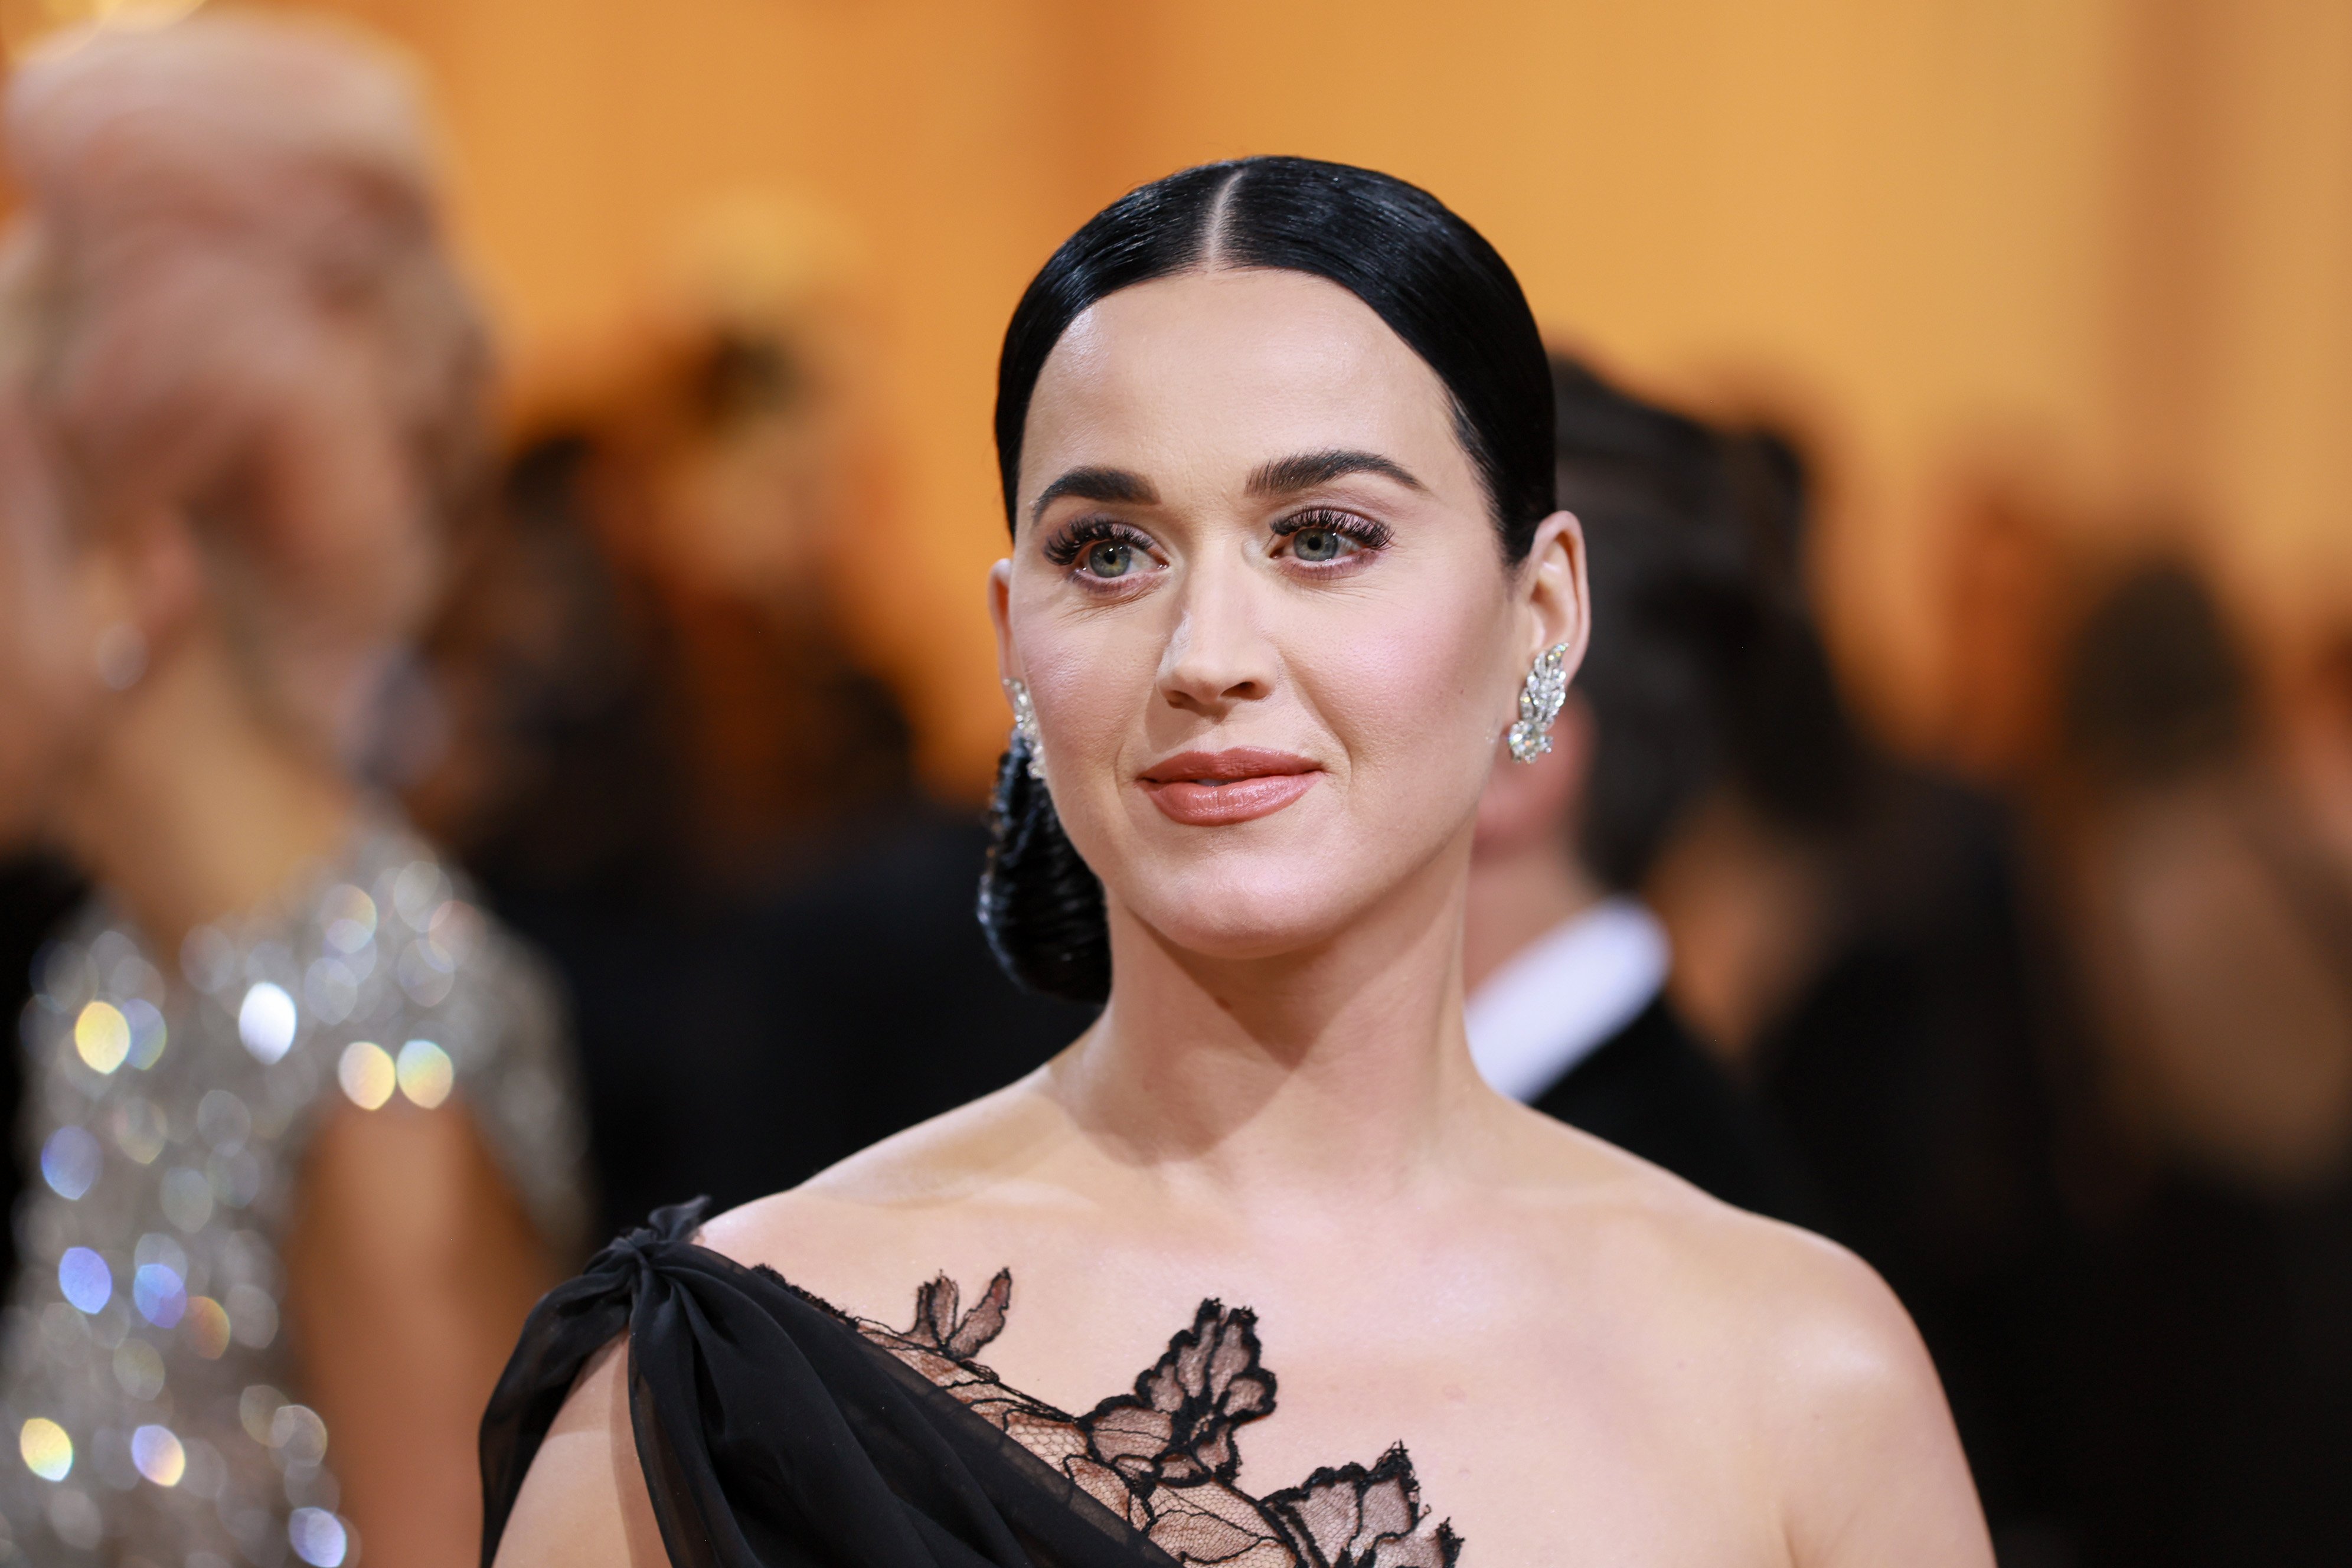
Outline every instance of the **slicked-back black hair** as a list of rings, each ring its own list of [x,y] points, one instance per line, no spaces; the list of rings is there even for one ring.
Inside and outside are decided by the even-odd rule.
[[[1044,364],[1073,321],[1100,300],[1129,287],[1207,267],[1290,270],[1324,278],[1360,299],[1435,372],[1453,397],[1457,433],[1485,484],[1508,562],[1524,558],[1538,523],[1553,510],[1553,390],[1537,324],[1514,274],[1486,238],[1426,192],[1376,171],[1299,158],[1267,156],[1196,166],[1133,191],[1092,218],[1058,248],[1026,289],[1009,323],[1000,362],[994,432],[1008,524],[1013,524],[1027,409]]]
[[[1073,321],[1103,298],[1134,285],[1206,268],[1264,268],[1307,273],[1338,284],[1364,302],[1435,373],[1451,395],[1456,432],[1485,487],[1505,562],[1523,561],[1539,522],[1554,510],[1553,385],[1538,327],[1514,275],[1490,244],[1465,222],[1418,186],[1370,170],[1293,157],[1261,157],[1196,166],[1133,191],[1089,220],[1052,255],[1013,312],[1000,362],[994,428],[1008,526],[1017,531],[1018,478],[1027,413],[1041,370]],[[1108,997],[1110,976],[1101,886],[1065,836],[1046,789],[1026,777],[1026,751],[1017,741],[1001,766],[994,807],[996,839],[981,890],[980,915],[995,953],[1015,979],[1035,990],[1090,1002]]]

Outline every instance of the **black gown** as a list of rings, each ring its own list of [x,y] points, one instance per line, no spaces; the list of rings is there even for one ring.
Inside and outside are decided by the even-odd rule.
[[[663,1209],[536,1307],[485,1415],[480,1445],[485,1499],[484,1568],[488,1568],[533,1458],[582,1369],[603,1346],[625,1331],[634,1436],[665,1547],[677,1568],[1450,1568],[1461,1542],[1420,1500],[1410,1461],[1400,1445],[1373,1463],[1319,1469],[1299,1486],[1254,1499],[1236,1489],[1238,1427],[1273,1413],[1276,1379],[1260,1364],[1253,1314],[1210,1300],[1132,1388],[1074,1416],[1007,1387],[973,1357],[1001,1330],[1011,1303],[1012,1276],[1002,1272],[969,1311],[944,1277],[918,1291],[914,1326],[902,1331],[844,1314],[762,1267],[747,1268],[692,1242],[704,1204]]]

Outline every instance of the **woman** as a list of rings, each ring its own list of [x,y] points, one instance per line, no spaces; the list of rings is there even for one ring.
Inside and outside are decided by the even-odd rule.
[[[1549,374],[1531,315],[1501,258],[1433,198],[1381,174],[1294,159],[1256,159],[1190,170],[1124,197],[1057,251],[1014,312],[1001,366],[996,431],[1014,552],[992,574],[991,601],[1018,731],[1000,784],[1001,839],[982,904],[1003,955],[1032,984],[1108,999],[1097,1025],[1032,1078],[695,1231],[691,1211],[668,1211],[539,1308],[484,1428],[491,1544],[500,1563],[1418,1564],[1538,1562],[1986,1565],[1990,1554],[1932,1370],[1893,1298],[1849,1256],[1748,1215],[1486,1089],[1463,1039],[1460,924],[1475,805],[1498,747],[1536,755],[1587,635],[1577,523],[1554,509]]]
[[[80,35],[22,65],[6,91],[8,144],[25,195],[0,279],[0,841],[48,841],[91,875],[100,895],[44,954],[26,1021],[28,1151],[41,1176],[17,1216],[24,1258],[5,1322],[4,1519],[15,1549],[41,1563],[336,1564],[353,1554],[352,1526],[381,1562],[458,1564],[478,1540],[469,1436],[506,1344],[571,1240],[579,1141],[554,1014],[535,970],[346,765],[392,652],[432,588],[442,538],[471,479],[485,359],[478,322],[439,244],[424,132],[404,78],[340,37],[255,21],[202,18],[158,32]]]

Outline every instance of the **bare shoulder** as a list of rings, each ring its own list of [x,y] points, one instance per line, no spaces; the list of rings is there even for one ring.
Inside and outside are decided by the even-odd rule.
[[[1800,1228],[1717,1205],[1720,1213],[1692,1227],[1693,1272],[1703,1273],[1709,1286],[1699,1298],[1733,1342],[1752,1347],[1755,1373],[1773,1395],[1768,1406],[1794,1437],[1829,1419],[1882,1415],[1898,1408],[1948,1426],[1943,1394],[1932,1362],[1907,1312],[1874,1268],[1842,1246]]]
[[[1613,1291],[1666,1314],[1679,1338],[1722,1339],[1769,1362],[1779,1375],[1810,1365],[1824,1375],[1869,1364],[1904,1373],[1925,1367],[1925,1353],[1903,1308],[1873,1269],[1847,1249],[1811,1232],[1731,1206],[1665,1170],[1580,1131],[1531,1113],[1529,1185],[1551,1244],[1564,1261],[1598,1264]]]
[[[538,1451],[499,1542],[495,1568],[538,1568],[541,1564],[578,1568],[660,1568],[668,1564],[636,1452],[629,1413],[625,1342],[616,1339],[597,1354],[582,1373]]]
[[[788,1191],[754,1200],[709,1220],[697,1240],[740,1263],[772,1266],[795,1284],[850,1310],[878,1296],[892,1302],[910,1280],[926,1278],[940,1265],[933,1240],[978,1206],[1032,1201],[1051,1188],[1031,1177],[1073,1133],[1066,1114],[1040,1089],[1034,1076],[885,1140]]]
[[[1873,1268],[1843,1247],[1805,1230],[1735,1209],[1643,1161],[1579,1134],[1575,1146],[1549,1150],[1558,1184],[1544,1192],[1558,1268],[1580,1272],[1619,1326],[1615,1338],[1646,1364],[1660,1397],[1736,1425],[1781,1514],[1796,1563],[1804,1566],[1902,1561],[1947,1568],[1985,1568],[1992,1560],[1975,1492],[1931,1358],[1902,1304]]]
[[[1759,1247],[1739,1269],[1757,1289],[1754,1331],[1759,1346],[1754,1409],[1776,1464],[1787,1532],[1799,1564],[1876,1563],[1893,1560],[1959,1568],[1990,1568],[1992,1550],[1971,1477],[1933,1363],[1907,1313],[1876,1272],[1840,1247],[1795,1232],[1796,1246]]]

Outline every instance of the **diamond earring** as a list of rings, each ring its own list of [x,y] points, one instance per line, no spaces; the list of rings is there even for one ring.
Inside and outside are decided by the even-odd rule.
[[[1013,712],[1013,740],[1016,749],[1026,751],[1026,773],[1034,781],[1045,783],[1042,743],[1034,705],[1024,683],[1017,679],[1006,679],[1002,681]]]
[[[1562,643],[1549,647],[1537,658],[1527,678],[1518,700],[1518,719],[1508,730],[1507,742],[1514,760],[1529,764],[1552,750],[1549,731],[1564,704],[1569,683],[1565,665],[1570,645]]]

